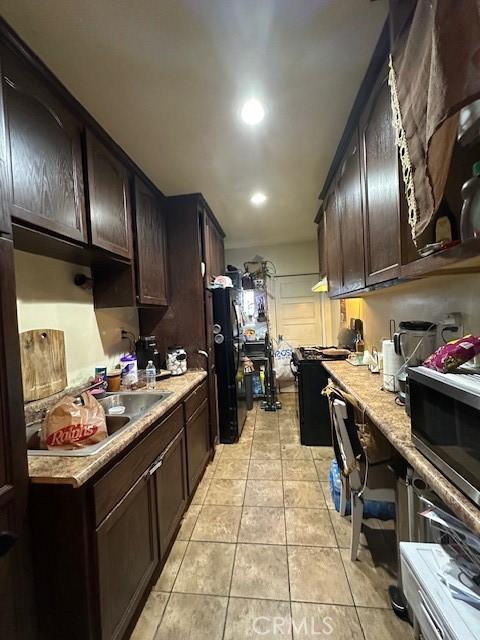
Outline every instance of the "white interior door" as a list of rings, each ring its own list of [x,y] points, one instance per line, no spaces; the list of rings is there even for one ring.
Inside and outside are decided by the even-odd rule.
[[[280,335],[293,346],[308,345],[319,345],[323,343],[324,336],[322,329],[322,308],[320,302],[320,295],[311,291],[312,287],[318,282],[318,274],[279,276],[275,277],[275,286],[274,315],[272,324],[275,328],[275,337]]]

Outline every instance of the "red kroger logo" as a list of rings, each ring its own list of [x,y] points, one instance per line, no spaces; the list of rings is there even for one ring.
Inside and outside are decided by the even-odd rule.
[[[50,446],[60,446],[67,443],[73,443],[82,441],[94,435],[98,430],[98,425],[78,424],[73,424],[64,427],[49,435],[47,439],[47,444]]]

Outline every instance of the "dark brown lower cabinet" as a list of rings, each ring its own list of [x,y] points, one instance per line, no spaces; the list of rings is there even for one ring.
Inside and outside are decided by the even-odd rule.
[[[193,490],[200,478],[210,457],[207,384],[204,380],[181,402],[151,427],[148,432],[91,480],[78,488],[67,485],[34,484],[31,489],[31,507],[36,582],[41,640],[127,640],[150,590],[168,556],[170,548]]]
[[[159,557],[157,531],[157,515],[155,493],[155,479],[147,470],[96,530],[101,626],[101,638],[121,639],[156,569]]]
[[[171,542],[185,510],[188,500],[187,470],[185,444],[185,433],[183,429],[175,438],[163,453],[161,459],[161,465],[155,473],[160,551],[161,560],[168,554]]]
[[[205,399],[186,424],[187,456],[189,489],[191,493],[197,484],[210,456],[210,431],[209,418],[208,399]]]

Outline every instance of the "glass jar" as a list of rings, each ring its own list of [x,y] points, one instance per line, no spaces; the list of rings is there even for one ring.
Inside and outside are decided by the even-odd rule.
[[[166,366],[173,376],[181,375],[187,371],[187,355],[185,350],[181,345],[169,346],[167,350],[166,362]]]

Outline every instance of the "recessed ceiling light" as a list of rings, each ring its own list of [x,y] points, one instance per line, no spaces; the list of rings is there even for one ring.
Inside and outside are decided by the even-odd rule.
[[[254,206],[259,206],[263,205],[266,201],[267,197],[264,193],[260,192],[256,192],[251,196],[250,201]]]
[[[249,125],[253,126],[261,122],[265,115],[265,110],[263,106],[260,101],[255,98],[251,98],[244,104],[241,110],[241,117],[244,122]]]

